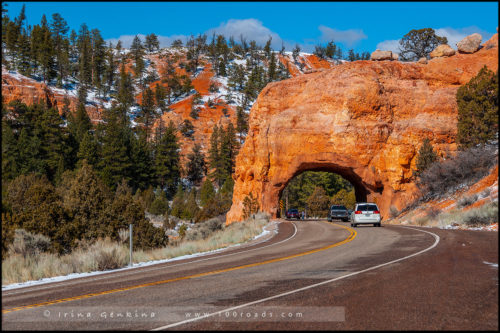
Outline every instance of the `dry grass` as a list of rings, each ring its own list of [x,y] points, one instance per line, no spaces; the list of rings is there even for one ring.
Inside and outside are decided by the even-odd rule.
[[[178,245],[172,246],[168,246],[164,248],[146,251],[139,251],[133,253],[133,263],[155,260],[165,259],[202,252],[211,251],[217,249],[224,248],[231,245],[246,242],[262,232],[262,228],[269,222],[269,216],[260,212],[255,219],[249,219],[241,223],[234,223],[221,230],[216,231],[205,239],[195,240],[189,240],[181,241]]]
[[[450,212],[441,214],[438,217],[438,226],[442,227],[453,224],[470,227],[475,227],[488,225],[497,222],[498,224],[498,202],[492,202],[466,211],[458,210],[451,210]]]
[[[12,252],[2,263],[2,285],[37,280],[44,278],[67,275],[73,273],[81,273],[125,267],[129,261],[129,250],[127,246],[106,239],[100,240],[91,245],[83,244],[70,254],[60,256],[50,253],[38,253],[24,255]],[[246,242],[262,232],[263,228],[269,221],[269,216],[259,212],[254,220],[250,219],[242,223],[234,223],[220,230],[215,231],[205,239],[189,241],[181,241],[175,246],[170,245],[164,248],[146,251],[135,251],[133,255],[134,263],[156,260],[165,259],[223,248],[235,244]]]

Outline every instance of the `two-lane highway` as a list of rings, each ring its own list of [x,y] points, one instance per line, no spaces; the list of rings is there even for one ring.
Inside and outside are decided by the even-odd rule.
[[[468,233],[394,226],[349,228],[347,223],[328,223],[324,221],[290,222],[282,221],[279,225],[279,232],[269,240],[252,246],[243,246],[207,256],[69,281],[10,290],[2,292],[2,328],[11,330],[22,329],[63,330],[96,329],[288,329],[459,328],[467,327],[488,328],[498,327],[498,302],[492,301],[494,295],[498,296],[498,271],[482,261],[498,263],[498,246],[487,246],[498,242],[498,233]],[[450,307],[473,308],[473,314],[483,313],[482,322],[467,326],[476,318],[454,317],[438,321],[439,316],[418,317],[429,311],[440,312],[445,317],[450,315]],[[470,295],[469,289],[483,294],[480,301],[463,303]],[[459,247],[465,256],[447,253],[462,240],[471,244]],[[478,281],[471,286],[456,284],[475,273]],[[438,292],[441,285],[439,300],[430,291]],[[475,252],[480,252],[481,260],[473,256]],[[468,290],[460,295],[455,291]]]

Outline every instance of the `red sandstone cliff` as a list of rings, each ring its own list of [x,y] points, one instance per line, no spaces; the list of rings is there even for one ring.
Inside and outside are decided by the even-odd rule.
[[[14,100],[18,100],[29,105],[40,102],[46,104],[50,107],[56,107],[61,115],[65,96],[64,90],[52,88],[43,83],[18,74],[11,74],[2,67],[2,101],[6,104]],[[104,108],[102,104],[96,103],[93,105],[86,105],[87,112],[92,122],[97,123],[101,118],[101,113]],[[68,96],[70,102],[69,109],[75,112],[78,101],[76,97]]]
[[[496,34],[475,54],[459,54],[445,58],[434,58],[426,64],[391,61],[359,61],[338,65],[333,68],[279,82],[268,84],[259,96],[250,113],[249,134],[237,158],[234,177],[235,183],[232,208],[227,216],[227,223],[242,220],[243,198],[250,193],[257,197],[262,210],[276,215],[280,193],[291,178],[305,170],[327,170],[341,174],[355,186],[358,200],[370,200],[379,203],[383,215],[387,217],[390,205],[400,209],[417,196],[417,190],[412,177],[412,170],[415,166],[415,156],[424,138],[428,137],[439,153],[456,151],[455,143],[457,116],[456,92],[459,86],[465,84],[485,65],[495,72],[498,68],[498,35]]]

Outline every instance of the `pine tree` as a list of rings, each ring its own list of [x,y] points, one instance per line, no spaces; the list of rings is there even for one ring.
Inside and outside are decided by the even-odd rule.
[[[52,16],[51,30],[53,35],[55,47],[55,54],[57,70],[57,83],[59,87],[62,87],[63,80],[65,80],[69,70],[69,50],[66,46],[67,41],[66,36],[69,29],[67,22],[65,21],[59,13],[54,13]]]
[[[236,130],[239,134],[240,143],[243,143],[247,132],[248,132],[248,115],[247,115],[242,107],[238,106],[237,109],[237,125]]]
[[[195,188],[192,188],[187,196],[187,197],[182,214],[182,218],[188,220],[193,221],[194,218],[198,213],[200,209],[196,201],[196,192]]]
[[[206,174],[206,168],[204,155],[201,151],[201,147],[197,142],[193,148],[192,152],[187,156],[188,162],[186,167],[187,171],[187,177],[189,181],[196,185],[198,185]]]
[[[55,52],[54,47],[54,43],[51,32],[48,27],[45,15],[43,15],[42,18],[41,34],[41,38],[39,48],[39,61],[42,71],[43,78],[44,82],[50,81],[55,75],[55,65],[54,56]]]
[[[78,60],[79,77],[80,83],[86,86],[90,86],[92,82],[92,53],[91,40],[90,33],[86,24],[84,22],[80,28],[77,41],[77,46],[79,55]]]
[[[68,128],[69,130],[75,138],[78,143],[80,143],[84,135],[89,132],[92,128],[92,124],[88,115],[85,108],[84,104],[81,102],[79,102],[77,107],[76,114],[69,113],[67,117],[68,121]]]
[[[162,112],[165,112],[167,108],[166,104],[165,103],[166,94],[165,87],[162,85],[157,83],[155,86],[155,90],[154,92],[156,105],[159,107]]]
[[[221,145],[221,158],[225,164],[224,168],[226,173],[230,175],[234,172],[235,162],[236,156],[238,153],[240,145],[236,137],[236,131],[231,121],[227,126],[225,131],[224,131],[222,140]],[[227,156],[222,156],[222,154],[227,152]]]
[[[104,119],[105,123],[98,125],[98,136],[100,144],[100,159],[98,163],[99,172],[106,185],[114,190],[121,180],[124,179],[128,182],[132,179],[132,170],[133,162],[130,156],[130,130],[126,121],[128,120],[125,111],[122,107],[115,107],[104,111]]]
[[[129,73],[126,73],[124,63],[122,62],[120,73],[120,78],[118,88],[117,99],[123,108],[127,110],[133,105],[134,101],[134,90],[131,78]]]
[[[159,44],[158,37],[153,33],[150,34],[146,36],[146,37],[144,46],[148,52],[152,52],[159,49]]]
[[[98,147],[97,143],[94,138],[93,134],[87,131],[84,134],[79,146],[79,149],[77,154],[78,162],[77,166],[81,166],[83,164],[83,160],[86,160],[88,164],[94,167],[94,169],[97,164],[99,155],[98,154]]]
[[[317,56],[318,58],[323,59],[326,57],[326,48],[324,46],[320,45],[316,45],[313,54]]]
[[[142,123],[144,129],[148,138],[149,135],[149,129],[153,122],[155,118],[156,113],[155,112],[155,97],[153,92],[148,86],[143,92],[142,97],[142,101],[138,120]]]
[[[182,218],[184,210],[185,204],[185,195],[184,190],[182,186],[183,185],[179,183],[176,191],[172,201],[172,205],[170,213],[170,215]]]
[[[215,190],[211,181],[207,178],[203,183],[200,189],[200,202],[203,207],[211,200],[215,197]]]
[[[107,96],[115,84],[115,71],[117,67],[117,64],[114,57],[114,53],[113,52],[111,42],[110,44],[106,51],[106,56],[105,54],[106,59],[104,71],[103,76],[103,83],[105,84],[104,95],[105,96]]]
[[[147,135],[143,132],[136,136],[131,133],[130,139],[131,143],[131,159],[133,164],[131,186],[135,189],[146,189],[150,184],[154,182],[154,169],[152,151],[150,144],[147,140]]]
[[[429,139],[425,138],[421,147],[418,153],[416,161],[416,168],[415,175],[420,176],[424,170],[425,170],[433,163],[438,159],[437,155],[434,151]]]
[[[226,163],[223,159],[223,154],[221,144],[224,136],[224,132],[223,128],[219,128],[217,124],[215,124],[213,130],[210,140],[209,158],[209,167],[211,170],[209,176],[211,180],[216,182],[219,187],[221,186],[227,175],[224,168]],[[227,145],[224,149],[227,157]]]
[[[19,175],[18,157],[18,153],[17,140],[13,131],[10,125],[4,120],[2,120],[2,180],[11,180]]]
[[[98,29],[93,29],[91,32],[91,70],[92,84],[98,91],[100,95],[103,91],[103,85],[102,78],[104,74],[105,70],[106,50],[104,41]]]
[[[31,75],[31,71],[30,54],[31,53],[29,37],[25,29],[22,30],[18,37],[17,46],[18,55],[17,66],[16,66],[21,74],[27,76]]]
[[[274,52],[272,52],[270,56],[268,72],[268,79],[267,77],[268,82],[274,81],[276,78],[276,69],[277,65],[276,62],[276,58]]]
[[[173,122],[170,122],[167,128],[161,134],[160,130],[158,141],[155,148],[155,168],[157,177],[157,181],[160,185],[162,189],[167,191],[167,194],[170,198],[180,181],[180,164],[179,147],[176,135],[176,131]]]
[[[234,181],[230,175],[226,178],[226,179],[220,191],[220,194],[224,197],[225,197],[230,201],[232,201],[232,197],[234,185]]]
[[[299,55],[301,50],[299,45],[297,43],[296,45],[292,52],[292,56],[294,60],[294,63],[297,63],[298,61],[298,57]]]
[[[139,85],[142,87],[143,84],[142,75],[145,69],[145,64],[143,58],[143,46],[139,37],[136,35],[134,39],[130,48],[130,52],[135,63],[135,67],[134,69],[135,73],[135,77],[139,79]]]
[[[36,104],[32,107],[39,110],[37,110],[38,116],[35,120],[35,133],[39,133],[41,140],[41,146],[40,146],[43,158],[46,162],[47,168],[47,175],[50,180],[54,180],[59,164],[59,160],[66,157],[65,153],[67,150],[66,143],[63,136],[63,132],[61,129],[63,122],[58,112],[55,108],[51,108],[47,109],[44,105]]]
[[[352,62],[353,61],[357,60],[356,57],[355,53],[354,53],[353,49],[350,49],[348,52],[348,60]]]

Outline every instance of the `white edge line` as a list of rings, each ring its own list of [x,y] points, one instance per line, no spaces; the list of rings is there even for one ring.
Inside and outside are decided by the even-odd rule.
[[[297,228],[294,222],[291,222],[295,230],[292,236],[279,242],[256,248],[228,254],[225,254],[213,257],[200,259],[178,264],[159,267],[153,267],[148,269],[144,269],[139,272],[134,269],[143,268],[146,266],[132,267],[133,268],[126,267],[114,272],[111,271],[103,272],[108,274],[106,276],[98,277],[91,279],[87,279],[84,281],[70,281],[79,278],[85,278],[85,276],[79,276],[65,280],[67,281],[48,281],[45,283],[38,284],[41,288],[36,288],[36,285],[21,286],[7,289],[1,292],[3,296],[10,296],[34,291],[38,291],[53,288],[86,282],[91,282],[110,278],[110,274],[118,273],[122,270],[123,274],[118,275],[121,277],[138,273],[148,272],[173,267],[204,261],[211,260],[261,249],[279,244],[294,238],[297,232]],[[238,244],[243,247],[257,245],[268,241],[272,239],[272,237],[253,244]],[[219,249],[219,252],[230,249],[232,246]],[[152,265],[156,266],[157,265],[168,264],[168,260],[167,262],[162,262]],[[204,256],[213,254],[215,255],[218,253],[206,253],[199,256]],[[44,286],[42,285],[53,283],[55,285]],[[278,222],[277,225],[284,222]],[[176,257],[172,258],[174,262]],[[34,288],[28,290],[29,287]],[[14,292],[8,292],[12,290]]]
[[[198,320],[207,318],[213,316],[245,307],[256,304],[273,299],[288,295],[319,286],[325,284],[337,281],[345,278],[364,273],[368,271],[372,270],[404,260],[423,253],[428,251],[436,247],[440,240],[439,236],[431,232],[426,231],[414,228],[406,227],[402,227],[404,228],[411,229],[430,234],[434,236],[435,240],[433,245],[425,249],[407,256],[385,263],[381,264],[359,271],[351,273],[332,279],[283,293],[233,307],[222,310],[199,317],[186,320],[164,326],[152,329],[154,331],[161,330],[178,326],[191,322]]]

